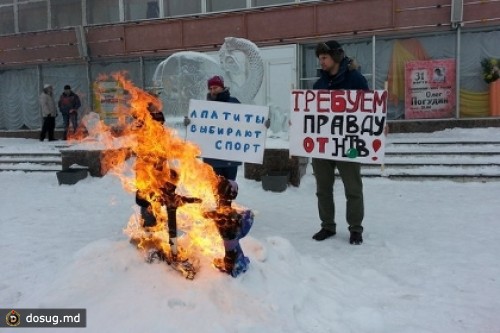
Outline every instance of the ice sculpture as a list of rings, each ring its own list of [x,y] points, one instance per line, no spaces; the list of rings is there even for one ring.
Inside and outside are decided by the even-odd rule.
[[[224,78],[231,90],[231,94],[236,97],[244,104],[251,104],[258,92],[262,84],[264,71],[263,61],[258,48],[255,44],[248,40],[240,38],[231,37],[227,37],[219,52],[220,65],[224,73]]]
[[[203,53],[187,51],[179,52],[173,54],[157,66],[153,79],[154,85],[165,92],[164,103],[164,113],[170,116],[183,116],[187,114],[190,99],[205,100],[207,91],[206,82],[212,75],[222,75],[225,80],[226,86],[230,88],[231,95],[239,99],[242,103],[251,104],[259,90],[263,80],[264,66],[258,47],[250,41],[243,38],[227,37],[219,52],[219,63],[213,58]]]

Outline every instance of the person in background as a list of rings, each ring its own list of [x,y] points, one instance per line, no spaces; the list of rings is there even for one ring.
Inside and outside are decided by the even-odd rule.
[[[225,86],[223,77],[216,75],[208,79],[207,83],[208,91],[206,98],[206,100],[211,101],[233,103],[241,103],[238,99],[230,95],[229,88]],[[236,180],[238,168],[242,163],[238,161],[224,160],[209,158],[204,158],[203,161],[211,166],[218,176],[222,176],[228,180]],[[188,126],[190,123],[190,119],[186,116],[184,119],[184,126]],[[265,123],[266,128],[270,128],[270,121],[268,118]]]
[[[39,101],[41,109],[43,120],[42,129],[40,135],[40,141],[44,141],[46,134],[48,134],[48,141],[54,141],[55,119],[57,116],[57,110],[55,101],[53,97],[53,87],[49,84],[45,84],[42,92],[39,97]]]
[[[337,168],[344,185],[346,201],[346,220],[349,225],[350,237],[350,244],[360,245],[363,241],[362,234],[363,230],[362,223],[364,216],[364,208],[363,187],[361,175],[361,164],[352,162],[313,158],[312,163],[313,170],[316,181],[316,193],[318,200],[318,209],[321,222],[321,229],[312,238],[318,241],[322,241],[336,234],[335,212],[333,189],[335,178],[335,169]],[[346,56],[340,44],[336,41],[330,41],[325,43],[319,43],[315,49],[321,68],[320,78],[315,83],[312,89],[323,90],[335,90],[339,89],[350,90],[368,90],[368,84],[366,78],[353,66],[354,62]]]
[[[68,130],[71,122],[73,133],[77,133],[76,132],[78,125],[78,109],[80,108],[81,104],[79,96],[72,91],[70,85],[65,85],[64,90],[59,99],[58,106],[61,113],[63,117],[64,129],[63,139],[67,141]]]
[[[238,99],[230,95],[229,88],[225,87],[224,80],[221,76],[216,75],[207,80],[208,92],[206,98],[208,101],[212,101],[232,103],[241,103]],[[209,158],[204,158],[203,161],[211,166],[216,174],[224,177],[229,180],[236,180],[238,168],[242,163],[238,161],[224,160]],[[189,118],[185,117],[183,125],[188,126],[190,122]]]

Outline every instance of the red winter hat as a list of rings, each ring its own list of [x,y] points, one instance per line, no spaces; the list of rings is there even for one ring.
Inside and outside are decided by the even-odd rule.
[[[218,86],[222,88],[226,88],[224,86],[224,79],[220,76],[216,75],[209,79],[207,83],[209,89],[212,86]]]

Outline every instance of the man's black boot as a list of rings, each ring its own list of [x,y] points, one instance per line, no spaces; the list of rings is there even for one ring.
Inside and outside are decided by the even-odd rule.
[[[320,231],[315,234],[314,234],[312,238],[317,241],[321,241],[326,239],[335,235],[336,233],[335,231],[327,230],[329,229],[322,228]]]
[[[357,245],[361,245],[363,242],[362,233],[354,231],[351,231],[350,234],[350,244]]]

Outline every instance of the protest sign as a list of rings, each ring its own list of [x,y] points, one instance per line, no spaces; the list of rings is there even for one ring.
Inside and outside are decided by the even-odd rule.
[[[188,115],[191,121],[187,128],[187,139],[199,145],[202,152],[201,156],[204,157],[235,161],[248,162],[262,164],[267,130],[264,124],[268,116],[269,110],[268,106],[263,106],[196,100],[190,100]]]
[[[387,109],[387,91],[379,90],[374,91],[340,90],[292,90],[291,95],[291,104],[290,151],[290,155],[375,164],[382,164],[385,151],[385,132]]]

